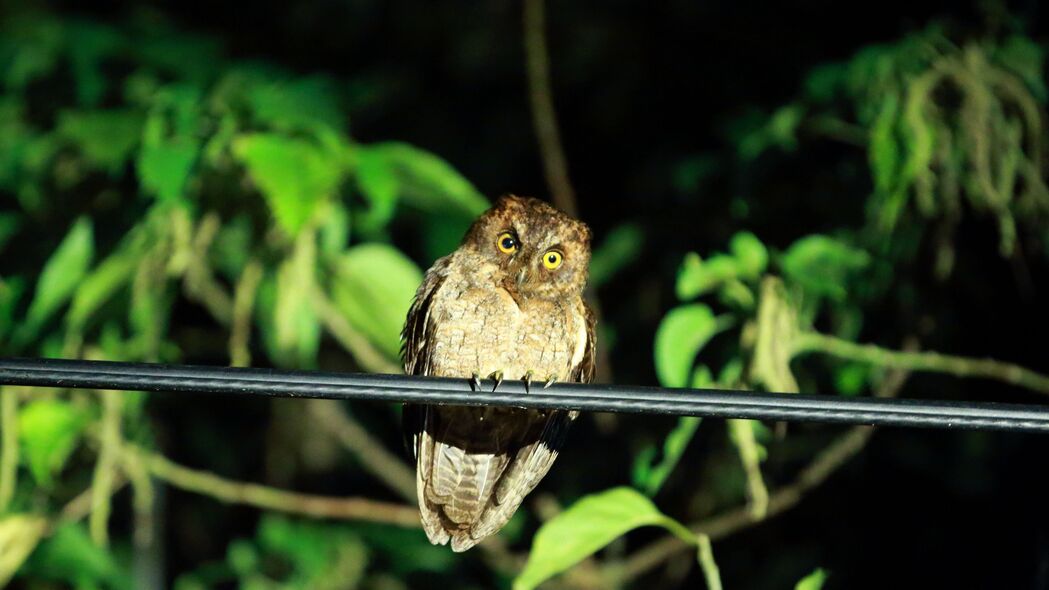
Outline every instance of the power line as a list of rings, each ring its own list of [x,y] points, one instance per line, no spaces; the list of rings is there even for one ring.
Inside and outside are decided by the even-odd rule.
[[[505,381],[492,393],[493,381],[484,381],[480,390],[473,391],[467,379],[457,379],[392,375],[293,371],[282,370],[45,359],[0,359],[0,384],[33,386],[284,397],[300,397],[455,405],[483,405],[717,417],[898,426],[1049,432],[1049,406],[821,396],[703,389],[679,389],[591,384],[557,384],[547,389],[535,383],[528,392],[522,381]]]

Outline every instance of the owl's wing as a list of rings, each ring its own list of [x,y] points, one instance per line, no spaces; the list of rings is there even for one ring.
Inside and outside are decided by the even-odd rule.
[[[582,359],[578,365],[572,369],[573,380],[582,383],[589,383],[593,381],[596,371],[596,318],[594,312],[584,300],[583,305],[586,318],[586,340],[584,352]]]
[[[417,291],[410,307],[402,334],[402,358],[406,375],[429,375],[430,360],[433,352],[433,326],[430,320],[430,311],[435,296],[448,274],[452,255],[438,259],[425,275],[423,281]]]

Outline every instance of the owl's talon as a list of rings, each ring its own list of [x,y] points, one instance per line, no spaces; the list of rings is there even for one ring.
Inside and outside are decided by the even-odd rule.
[[[543,384],[543,389],[547,389],[551,386],[556,383],[558,379],[557,379],[556,375],[551,374],[553,375],[548,376],[547,381]]]
[[[479,373],[473,372],[470,381],[471,389],[476,392],[481,390],[481,385]]]
[[[491,392],[495,392],[503,381],[503,371],[497,370],[488,375],[488,379],[494,379],[495,383]]]
[[[530,389],[534,375],[534,371],[530,370],[525,373],[522,379],[524,383],[526,394],[530,393]]]

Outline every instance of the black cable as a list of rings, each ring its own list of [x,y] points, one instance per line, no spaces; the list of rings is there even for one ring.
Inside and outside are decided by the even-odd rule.
[[[458,379],[389,375],[316,372],[47,359],[0,359],[0,385],[236,394],[287,397],[302,397],[459,405],[483,405],[759,419],[881,425],[1049,432],[1049,406],[925,401],[894,399],[852,398],[739,391],[637,387],[594,384],[557,384],[545,390],[538,382],[527,391],[522,381],[505,381],[492,393],[493,381],[483,381],[481,390],[473,391],[467,379]]]

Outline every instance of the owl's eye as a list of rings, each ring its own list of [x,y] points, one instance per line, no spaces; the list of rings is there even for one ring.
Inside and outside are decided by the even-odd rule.
[[[497,246],[500,251],[506,254],[512,254],[518,250],[518,244],[516,238],[510,232],[504,232],[497,238]]]
[[[543,256],[543,263],[545,267],[550,270],[556,269],[563,263],[563,256],[559,251],[553,250],[549,250]]]

